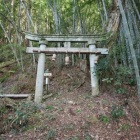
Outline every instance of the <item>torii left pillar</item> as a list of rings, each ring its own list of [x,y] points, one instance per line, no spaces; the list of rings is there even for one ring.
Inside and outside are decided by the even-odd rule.
[[[45,53],[41,53],[39,54],[38,63],[37,74],[36,81],[35,96],[35,101],[34,99],[35,103],[41,103],[43,95],[43,87],[44,75],[45,61]],[[46,47],[47,43],[47,41],[45,40],[40,40],[39,43],[40,47],[40,51],[44,51]]]

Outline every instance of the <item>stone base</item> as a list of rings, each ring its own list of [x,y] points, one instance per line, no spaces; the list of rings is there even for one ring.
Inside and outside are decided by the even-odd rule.
[[[99,95],[99,88],[97,87],[92,87],[92,96],[96,96]]]
[[[42,99],[42,96],[39,96],[35,94],[35,97],[34,102],[38,104],[41,103]]]

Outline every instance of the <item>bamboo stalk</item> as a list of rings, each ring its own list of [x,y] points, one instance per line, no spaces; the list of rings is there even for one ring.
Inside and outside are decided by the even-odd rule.
[[[121,0],[118,0],[118,3],[119,7],[122,17],[123,24],[125,31],[125,33],[128,39],[129,44],[132,57],[134,67],[135,71],[136,78],[137,82],[138,93],[139,101],[140,103],[140,76],[139,72],[138,63],[136,57],[134,48],[130,32],[127,21],[125,13],[123,9],[122,3]]]
[[[132,0],[134,7],[136,11],[137,15],[140,21],[140,14],[136,5],[135,1],[133,0]]]

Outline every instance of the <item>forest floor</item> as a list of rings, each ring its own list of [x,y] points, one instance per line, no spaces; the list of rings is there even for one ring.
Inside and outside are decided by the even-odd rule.
[[[10,99],[0,99],[1,110],[0,119],[0,140],[140,140],[140,108],[137,97],[135,87],[129,87],[129,94],[116,94],[113,89],[113,85],[101,85],[100,94],[95,97],[91,96],[90,78],[90,74],[82,72],[78,67],[68,66],[70,67],[65,67],[60,71],[58,71],[54,63],[51,67],[49,63],[51,73],[54,75],[50,78],[49,94],[52,96],[48,97],[45,90],[44,93],[45,97],[41,105],[36,105],[32,102],[25,99],[20,99],[16,100]],[[9,71],[8,78],[4,80],[1,84],[1,93],[29,93],[34,94],[35,80],[35,72],[33,72],[32,66],[28,65],[24,73],[15,70],[15,65],[9,66],[1,70],[0,76],[1,80],[3,76],[7,74],[5,72]]]

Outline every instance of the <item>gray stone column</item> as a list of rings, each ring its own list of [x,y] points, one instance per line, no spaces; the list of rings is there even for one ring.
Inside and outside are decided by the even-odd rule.
[[[95,96],[99,94],[99,90],[98,79],[96,73],[96,64],[95,66],[96,55],[94,54],[90,54],[89,58],[90,62],[90,69],[91,81],[92,95]],[[94,44],[90,44],[89,47],[90,51],[92,51],[96,48]]]
[[[39,56],[38,60],[37,75],[36,80],[35,95],[35,101],[34,99],[35,103],[41,103],[43,95],[43,89],[44,75],[45,61],[46,60],[45,57],[45,53],[40,53]],[[47,43],[48,42],[44,40],[42,41],[43,40],[39,41],[40,47],[40,51],[41,51],[45,50]]]

